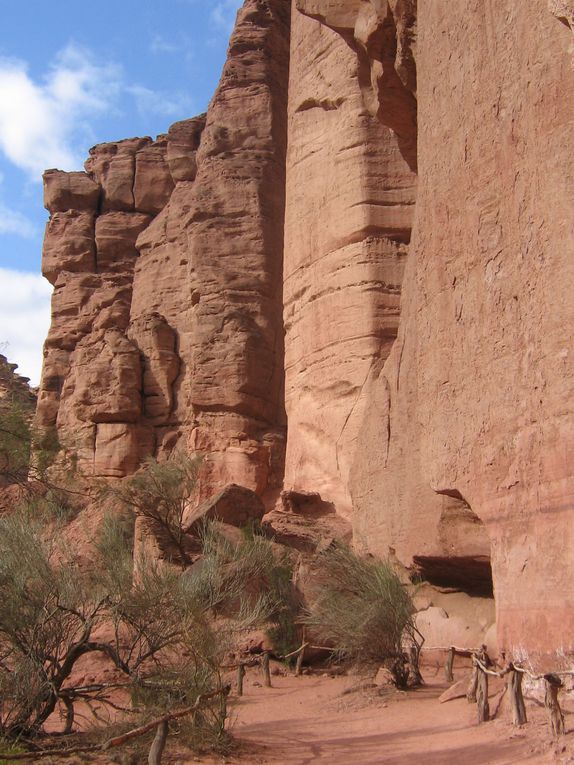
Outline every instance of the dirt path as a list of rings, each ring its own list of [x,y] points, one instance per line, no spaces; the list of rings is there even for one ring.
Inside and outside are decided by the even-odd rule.
[[[489,724],[478,726],[475,721],[475,709],[463,699],[441,704],[436,700],[445,686],[432,682],[423,689],[405,694],[394,692],[382,697],[370,690],[341,695],[354,681],[350,678],[300,677],[274,677],[272,690],[260,687],[256,676],[246,682],[244,697],[232,706],[233,734],[247,745],[248,754],[227,758],[228,763],[283,765],[306,765],[323,762],[332,765],[445,765],[497,765],[574,762],[569,752],[572,748],[569,735],[564,740],[565,751],[556,753],[556,748],[548,737],[544,712],[533,705],[529,705],[530,722],[523,730],[516,730],[505,721],[507,714]],[[183,760],[187,764],[198,760]]]
[[[245,680],[243,698],[230,698],[230,730],[239,744],[237,753],[224,758],[193,755],[178,748],[177,736],[170,736],[164,757],[165,765],[194,765],[199,762],[209,765],[312,765],[448,765],[567,765],[574,762],[574,701],[565,703],[567,734],[557,745],[550,737],[545,710],[531,701],[527,701],[529,723],[520,730],[510,725],[508,710],[503,706],[497,719],[479,726],[476,722],[476,707],[468,704],[464,698],[441,704],[437,699],[447,685],[427,676],[425,688],[404,693],[389,689],[368,688],[356,689],[360,682],[357,677],[295,676],[273,676],[273,688],[263,688],[257,670],[250,670]],[[111,756],[100,755],[51,761],[63,765],[79,765],[86,761],[103,765],[122,762],[147,762],[147,758],[128,759],[118,751]],[[491,710],[497,705],[495,696],[491,701]]]

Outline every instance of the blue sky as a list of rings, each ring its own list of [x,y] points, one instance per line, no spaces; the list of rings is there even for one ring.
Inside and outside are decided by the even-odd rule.
[[[17,3],[3,0],[0,39],[0,351],[19,364],[19,371],[38,383],[41,365],[41,348],[48,328],[50,286],[39,276],[43,230],[48,216],[42,205],[41,173],[45,168],[80,169],[91,145],[132,136],[164,133],[172,122],[204,112],[219,79],[232,26],[242,0],[102,0],[95,4],[79,0],[21,0]]]

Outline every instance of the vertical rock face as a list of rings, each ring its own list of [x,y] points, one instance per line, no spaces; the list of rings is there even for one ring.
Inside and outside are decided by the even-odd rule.
[[[395,339],[398,325],[400,288],[411,229],[415,197],[415,177],[400,153],[396,137],[365,108],[361,87],[361,67],[353,51],[336,32],[295,11],[292,24],[284,279],[286,403],[289,426],[285,484],[288,489],[319,492],[323,500],[333,502],[338,512],[350,518],[352,505],[349,489],[349,472],[356,446],[357,431],[365,414],[365,387],[374,369],[380,369]]]
[[[574,193],[574,76],[570,49],[574,24],[571,0],[521,4],[508,0],[420,4],[413,0],[292,0],[261,0],[246,0],[238,18],[221,82],[206,115],[176,123],[159,139],[131,139],[93,148],[84,173],[45,173],[46,205],[51,213],[44,245],[44,273],[56,287],[37,415],[40,424],[56,424],[62,438],[93,474],[118,478],[136,470],[143,456],[167,454],[177,446],[206,454],[199,488],[202,500],[233,482],[256,491],[270,509],[284,487],[283,504],[267,522],[306,547],[314,525],[344,537],[351,521],[356,545],[420,570],[430,581],[495,594],[500,645],[513,653],[560,650],[574,652],[573,633],[574,392],[571,339],[574,321],[571,201]]]
[[[136,469],[144,455],[165,453],[178,445],[206,454],[201,492],[208,495],[232,481],[271,495],[281,487],[284,442],[282,290],[283,234],[290,5],[286,0],[248,0],[240,13],[219,87],[206,115],[177,123],[155,141],[137,138],[93,148],[84,174],[50,171],[45,175],[46,205],[51,213],[44,248],[44,273],[55,285],[52,326],[47,342],[38,418],[41,423],[55,423],[97,475],[122,476]]]
[[[282,462],[284,418],[283,391],[283,338],[282,315],[283,224],[285,196],[286,115],[289,60],[289,4],[283,0],[271,2],[246,2],[238,16],[220,86],[210,106],[204,136],[197,155],[198,171],[195,182],[196,206],[190,217],[189,237],[194,291],[191,400],[197,419],[190,437],[193,448],[214,453],[212,475],[224,483],[239,482],[262,493],[283,476],[273,476],[274,462]]]
[[[405,563],[418,562],[425,570],[458,559],[459,575],[485,553],[491,555],[500,645],[514,651],[545,651],[560,647],[571,651],[572,570],[573,446],[571,331],[574,320],[574,304],[571,298],[573,230],[568,210],[572,196],[572,120],[574,116],[574,80],[569,52],[571,36],[567,14],[552,9],[564,25],[558,24],[542,3],[519,9],[509,2],[422,4],[417,18],[418,142],[419,180],[416,221],[404,280],[399,337],[377,381],[371,383],[352,479],[356,535],[367,538],[372,551],[383,554],[391,544]],[[332,26],[376,61],[386,57],[361,36],[361,14],[367,4],[317,2],[308,10]],[[375,90],[382,110],[385,102],[384,81]],[[462,528],[481,529],[479,536],[459,533]],[[371,3],[381,20],[380,4]]]
[[[449,4],[449,9],[421,3],[418,35],[420,181],[416,232],[413,244],[413,276],[405,302],[404,364],[395,378],[402,390],[397,409],[411,423],[400,438],[404,446],[411,433],[419,440],[423,480],[436,492],[457,489],[486,526],[490,537],[500,642],[505,647],[546,650],[561,646],[571,651],[574,562],[572,554],[574,495],[574,433],[572,353],[574,250],[571,203],[574,186],[574,78],[570,52],[571,32],[548,13],[545,2],[519,7],[509,1]],[[454,91],[460,108],[452,109]],[[456,51],[456,63],[448,59]]]
[[[138,339],[137,324],[151,309],[160,311],[177,335],[177,351],[181,365],[175,385],[174,413],[157,432],[158,442],[166,448],[182,437],[190,450],[205,453],[200,493],[207,495],[233,481],[265,494],[281,487],[284,441],[282,288],[287,89],[289,62],[289,3],[282,0],[248,1],[239,13],[219,87],[204,118],[174,125],[168,135],[168,161],[178,181],[168,205],[137,241],[141,255],[136,269],[131,336]]]

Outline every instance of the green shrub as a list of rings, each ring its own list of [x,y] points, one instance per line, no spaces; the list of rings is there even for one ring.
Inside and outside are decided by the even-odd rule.
[[[140,559],[137,578],[134,582],[129,525],[117,519],[105,521],[97,543],[100,559],[98,569],[85,569],[73,552],[60,547],[41,525],[33,512],[22,510],[0,519],[0,729],[0,733],[9,740],[38,735],[46,721],[60,703],[73,706],[78,699],[87,705],[113,703],[113,688],[103,684],[80,689],[70,682],[76,662],[91,651],[101,653],[125,676],[124,688],[145,692],[146,708],[152,713],[178,701],[187,702],[206,690],[217,690],[223,686],[219,666],[226,646],[210,621],[207,608],[186,580],[173,569]],[[105,624],[109,635],[104,639],[98,636]],[[224,726],[224,719],[218,719],[218,727]]]
[[[398,684],[403,685],[402,672],[405,642],[412,641],[414,608],[409,594],[390,565],[382,561],[357,556],[348,546],[337,542],[316,557],[315,566],[316,574],[315,591],[303,621],[311,627],[324,644],[333,646],[336,653],[341,657],[365,664],[386,664],[394,674]]]
[[[201,462],[201,458],[192,458],[181,452],[174,452],[169,459],[161,462],[153,458],[149,458],[138,472],[121,483],[107,487],[106,491],[112,494],[137,515],[147,519],[149,530],[167,543],[168,553],[173,561],[179,563],[184,567],[191,563],[185,543],[186,535],[183,524],[185,514],[189,500],[195,489]]]

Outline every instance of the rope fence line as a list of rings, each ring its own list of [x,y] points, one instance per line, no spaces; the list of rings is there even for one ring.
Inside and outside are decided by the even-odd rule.
[[[574,670],[563,670],[542,674],[535,674],[518,663],[508,662],[505,667],[496,670],[487,652],[485,644],[479,649],[463,649],[453,646],[433,649],[446,651],[445,675],[448,682],[453,682],[453,667],[455,655],[459,655],[472,658],[473,669],[466,695],[469,703],[477,703],[478,723],[486,722],[491,718],[488,699],[488,678],[507,679],[502,694],[509,693],[513,725],[521,726],[527,722],[527,717],[522,688],[522,683],[525,676],[536,682],[544,681],[545,696],[544,705],[548,713],[551,730],[555,738],[565,734],[564,718],[558,698],[558,693],[563,687],[562,677],[574,676]],[[500,706],[500,702],[495,712],[494,717]]]
[[[236,688],[238,697],[243,695],[243,682],[247,668],[261,666],[264,678],[264,683],[266,687],[271,687],[270,664],[270,660],[271,656],[280,661],[286,660],[297,656],[295,668],[295,676],[300,676],[302,670],[302,666],[305,650],[308,648],[332,653],[335,649],[326,646],[314,645],[304,640],[301,645],[294,650],[286,654],[276,654],[268,650],[263,651],[261,654],[237,662],[233,664],[223,665],[221,669],[230,670],[237,670]]]

